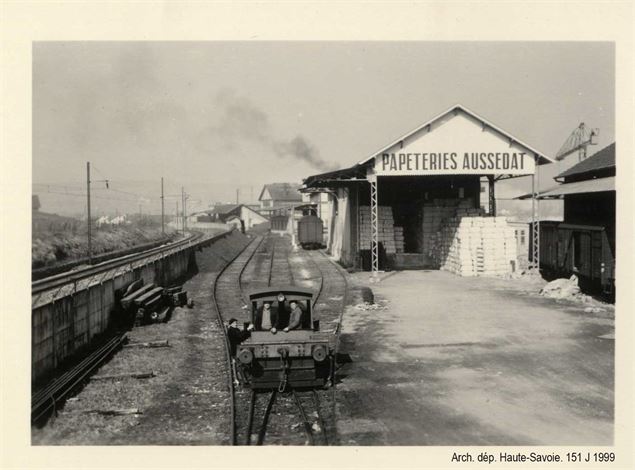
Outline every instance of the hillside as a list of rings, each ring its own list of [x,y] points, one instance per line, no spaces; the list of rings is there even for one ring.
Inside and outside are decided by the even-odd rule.
[[[32,221],[33,230],[32,239],[32,269],[55,265],[85,257],[87,253],[87,229],[85,221],[59,216],[54,214],[34,213]],[[128,225],[94,227],[92,234],[92,252],[95,256],[100,254],[127,249],[162,239],[161,226],[151,221],[136,221]]]

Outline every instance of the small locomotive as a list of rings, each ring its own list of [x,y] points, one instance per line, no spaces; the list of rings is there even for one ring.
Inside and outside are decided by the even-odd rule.
[[[244,386],[255,390],[270,389],[284,390],[288,386],[292,388],[306,388],[325,387],[331,385],[335,362],[335,334],[319,331],[319,321],[314,320],[312,305],[313,294],[311,290],[295,287],[258,289],[249,295],[250,309],[250,324],[256,326],[248,339],[238,346],[236,355],[238,366],[238,374]],[[292,316],[291,305],[297,305],[301,312],[300,322],[297,328],[285,331]],[[274,321],[263,325],[262,315],[265,308],[270,309],[270,314]],[[264,307],[267,302],[270,307]]]

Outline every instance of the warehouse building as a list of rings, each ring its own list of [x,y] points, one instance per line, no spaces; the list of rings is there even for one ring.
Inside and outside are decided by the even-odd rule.
[[[513,227],[508,226],[505,217],[496,217],[495,182],[508,178],[530,176],[534,195],[537,189],[536,166],[553,162],[548,157],[461,105],[456,105],[395,140],[352,167],[311,176],[305,179],[303,190],[309,192],[321,191],[330,195],[332,212],[328,241],[330,253],[343,264],[376,272],[385,268],[408,269],[432,268],[448,270],[463,275],[505,274],[517,269],[516,240]],[[487,212],[481,208],[481,182],[486,182],[488,190]],[[532,223],[536,224],[538,217],[532,217]],[[537,216],[537,203],[532,212]]]
[[[564,200],[564,217],[562,222],[545,221],[540,224],[540,266],[547,275],[568,277],[575,273],[579,278],[580,287],[586,292],[614,295],[616,247],[616,181],[615,142],[554,177],[560,184],[542,192],[537,197],[542,200],[559,199]],[[531,195],[523,195],[518,199],[528,199]]]

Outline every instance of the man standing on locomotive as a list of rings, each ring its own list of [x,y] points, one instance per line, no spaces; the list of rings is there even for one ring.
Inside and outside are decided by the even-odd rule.
[[[296,329],[301,326],[303,311],[299,306],[298,301],[290,301],[289,305],[291,309],[289,324],[288,326],[284,328],[283,332],[287,332],[290,330]]]
[[[265,330],[269,330],[275,334],[277,330],[278,322],[278,316],[277,312],[271,309],[271,302],[265,300],[261,309],[256,312],[255,322],[254,320],[256,330],[261,331]]]

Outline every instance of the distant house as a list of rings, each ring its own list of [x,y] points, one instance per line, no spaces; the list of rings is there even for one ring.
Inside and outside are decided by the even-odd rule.
[[[32,211],[37,211],[39,210],[41,206],[40,202],[39,197],[38,195],[32,195]]]
[[[196,212],[188,216],[188,227],[192,228],[211,229],[222,227],[231,224],[232,226],[244,224],[245,230],[249,230],[256,225],[268,222],[268,219],[250,207],[243,204],[218,204],[210,209]]]
[[[258,199],[260,203],[260,208],[259,212],[265,216],[269,216],[275,213],[279,213],[282,209],[302,203],[302,195],[299,190],[302,185],[294,183],[272,183],[264,185],[262,190]]]

